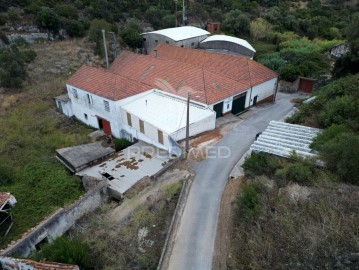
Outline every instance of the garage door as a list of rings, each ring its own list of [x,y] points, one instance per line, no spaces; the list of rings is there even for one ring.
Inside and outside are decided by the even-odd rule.
[[[223,109],[223,102],[219,103],[215,105],[214,105],[213,109],[216,113],[216,118],[222,117],[223,113],[222,115]]]
[[[232,114],[238,114],[243,111],[244,111],[245,107],[246,96],[247,92],[243,93],[234,97],[233,99],[232,108]]]

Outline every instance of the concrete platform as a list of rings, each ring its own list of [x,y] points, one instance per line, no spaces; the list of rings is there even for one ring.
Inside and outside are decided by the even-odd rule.
[[[97,165],[84,169],[76,174],[80,176],[85,176],[85,175],[101,179],[102,178],[107,179],[109,189],[114,197],[120,199],[125,192],[127,191],[140,180],[146,176],[151,177],[162,169],[172,160],[176,158],[165,151],[143,142],[139,142],[117,153],[112,157]]]
[[[93,165],[94,163],[99,162],[104,159],[114,154],[115,150],[110,147],[106,147],[102,146],[103,141],[99,141],[94,143],[86,144],[70,147],[59,149],[56,150],[56,158],[62,163],[71,171],[74,173],[78,172],[89,166]]]

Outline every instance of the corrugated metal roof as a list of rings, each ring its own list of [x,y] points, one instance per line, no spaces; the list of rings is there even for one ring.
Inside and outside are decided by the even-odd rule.
[[[224,41],[234,43],[244,47],[254,52],[256,52],[256,51],[246,40],[235,37],[230,36],[226,35],[212,35],[214,36],[209,36],[209,37],[201,42],[202,43],[204,43],[214,41]]]
[[[268,126],[261,134],[256,141],[252,144],[251,149],[253,151],[257,151],[264,152],[276,155],[285,157],[289,157],[293,151],[300,155],[304,157],[316,157],[317,153],[313,153],[312,149],[309,147],[313,140],[321,130],[319,129],[292,124],[276,121],[271,121]]]
[[[209,32],[200,28],[195,27],[191,26],[183,26],[181,27],[171,28],[155,31],[144,33],[142,34],[156,34],[165,36],[172,39],[172,40],[177,41],[189,39],[191,38],[210,34]]]
[[[170,135],[183,128],[186,126],[186,109],[187,107],[186,100],[174,97],[157,90],[156,90],[122,107],[122,109],[136,116],[144,121],[165,132]],[[208,108],[191,103],[190,106],[190,125],[213,115],[214,115],[214,112]]]

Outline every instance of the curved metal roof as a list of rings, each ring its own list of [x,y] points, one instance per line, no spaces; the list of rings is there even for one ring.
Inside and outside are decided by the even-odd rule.
[[[183,26],[181,27],[171,28],[155,31],[143,33],[144,34],[156,34],[165,36],[175,41],[185,40],[191,38],[199,36],[207,35],[211,34],[209,32],[200,28],[195,27],[191,26]]]
[[[246,40],[230,36],[224,35],[213,35],[209,37],[201,42],[202,43],[204,43],[214,41],[224,41],[228,42],[235,43],[248,49],[254,52],[256,52],[256,51]]]

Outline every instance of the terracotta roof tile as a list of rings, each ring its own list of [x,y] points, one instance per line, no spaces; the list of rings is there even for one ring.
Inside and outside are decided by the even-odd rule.
[[[76,71],[74,75],[66,83],[78,88],[88,91],[99,96],[104,97],[111,100],[118,100],[141,93],[152,88],[150,86],[138,81],[118,75],[112,73],[104,69],[100,69],[83,65],[80,69]]]
[[[108,70],[82,66],[66,83],[112,100],[119,100],[155,88],[185,97],[189,91],[192,92],[192,98],[197,101],[209,104],[215,103],[228,97],[249,89],[251,85],[256,85],[276,77],[276,73],[254,61],[241,56],[221,54],[195,49],[188,49],[167,45],[157,45],[157,57],[150,55],[142,55],[124,51],[117,57]]]
[[[0,192],[0,206],[2,206],[11,198],[11,194],[4,192]]]
[[[5,267],[9,267],[9,269],[20,269],[20,266],[25,264],[27,266],[31,266],[35,270],[79,270],[79,267],[76,265],[65,264],[52,262],[37,262],[32,260],[24,259],[18,259],[7,257],[1,257],[0,255],[0,261]]]

